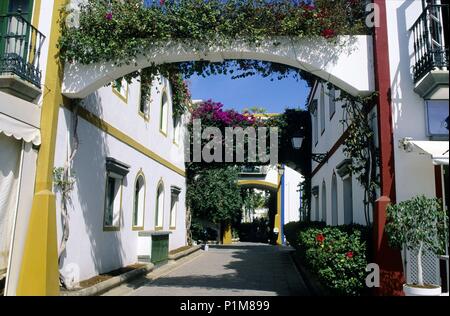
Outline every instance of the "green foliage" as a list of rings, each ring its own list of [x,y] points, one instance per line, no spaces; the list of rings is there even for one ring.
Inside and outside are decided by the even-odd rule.
[[[256,242],[267,243],[270,237],[269,234],[269,224],[268,219],[262,218],[256,218],[253,222],[249,223],[241,223],[237,226],[236,230],[237,230],[240,241],[245,242]]]
[[[341,90],[340,96],[334,100],[343,102],[343,117],[341,120],[342,125],[347,131],[347,136],[344,141],[343,146],[343,151],[344,155],[352,160],[350,168],[351,173],[358,181],[364,189],[364,195],[365,213],[366,225],[370,224],[369,216],[370,206],[375,202],[376,196],[376,190],[379,186],[379,180],[376,172],[378,164],[378,152],[375,146],[375,136],[374,131],[370,123],[369,111],[377,92],[365,97],[357,96],[353,96],[346,92]]]
[[[268,195],[264,195],[264,193],[262,192],[257,192],[253,189],[249,188],[245,188],[241,190],[244,210],[253,211],[256,209],[266,207],[268,202]]]
[[[171,40],[180,40],[189,45],[205,44],[209,47],[215,44],[226,44],[239,37],[256,46],[264,38],[275,36],[302,37],[322,36],[330,39],[340,34],[347,35],[365,33],[364,19],[364,1],[335,0],[331,2],[324,0],[316,0],[314,6],[304,4],[289,0],[270,1],[260,0],[230,0],[226,1],[214,0],[186,0],[180,1],[168,0],[161,4],[156,1],[151,2],[139,0],[92,0],[82,5],[78,28],[70,28],[65,25],[65,17],[69,12],[63,12],[62,27],[62,36],[59,43],[62,58],[67,61],[78,61],[86,64],[101,61],[131,61],[133,57],[151,47],[161,47]]]
[[[226,45],[237,39],[242,39],[252,45],[258,46],[263,38],[278,36],[285,36],[292,38],[322,36],[331,40],[340,34],[348,35],[365,33],[364,18],[364,1],[333,0],[331,5],[328,0],[317,0],[313,6],[301,1],[282,0],[278,1],[252,0],[212,0],[154,1],[130,0],[91,0],[81,5],[79,28],[66,26],[66,17],[72,12],[62,9],[60,22],[62,33],[58,43],[60,58],[67,62],[79,62],[85,64],[107,61],[130,64],[137,55],[154,48],[164,49],[169,41],[178,41],[197,49],[219,45]],[[243,78],[258,73],[262,76],[281,79],[291,75],[298,79],[303,78],[311,84],[314,76],[298,69],[277,63],[249,60],[226,61],[222,63],[215,63],[200,61],[171,64],[151,65],[143,74],[149,77],[163,76],[169,79],[173,89],[174,109],[177,114],[183,113],[187,105],[186,100],[190,97],[186,85],[181,78],[186,79],[193,75],[208,76],[214,74],[232,74],[234,78]],[[127,80],[141,75],[138,71],[126,76]],[[274,38],[273,45],[279,44]]]
[[[190,228],[192,233],[192,239],[196,241],[205,242],[211,240],[216,240],[218,236],[217,235],[217,231],[203,225],[198,221],[197,220],[193,220],[193,221]]]
[[[66,171],[64,167],[55,167],[53,170],[53,181],[55,188],[56,188],[62,192],[63,196],[68,198],[69,193],[73,190],[73,187],[75,182],[75,178],[73,173],[73,171],[71,177]]]
[[[188,178],[187,200],[192,210],[193,217],[206,220],[216,224],[227,222],[238,222],[241,215],[242,204],[242,200],[239,187],[237,182],[238,178],[238,172],[237,167],[229,166],[221,168],[207,168],[197,171],[196,175]]]
[[[448,216],[442,208],[441,201],[435,198],[430,198],[420,195],[408,200],[389,206],[387,210],[387,223],[384,229],[388,235],[390,246],[397,248],[401,248],[405,245],[409,250],[417,250],[421,242],[428,249],[432,251],[436,254],[441,254],[445,253],[445,244],[448,239]]]
[[[365,286],[365,269],[368,263],[367,256],[367,229],[358,225],[346,225],[334,227],[327,226],[322,222],[298,222],[286,224],[284,229],[287,240],[296,248],[305,264],[319,279],[321,283],[337,295],[360,295],[364,292]]]

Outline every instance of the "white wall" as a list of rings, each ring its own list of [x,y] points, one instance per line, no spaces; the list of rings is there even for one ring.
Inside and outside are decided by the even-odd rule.
[[[331,186],[333,173],[336,173],[337,182],[338,225],[344,224],[344,195],[342,178],[336,172],[336,166],[347,158],[343,152],[343,146],[340,146],[336,151],[311,179],[311,187],[319,186],[319,196],[317,200],[313,195],[311,201],[311,219],[313,220],[325,218],[322,213],[322,184],[325,183],[326,190],[326,216],[327,224],[332,225],[332,193]],[[317,142],[313,138],[312,149],[312,153],[325,153],[329,151],[342,135],[345,129],[340,121],[343,116],[342,102],[336,102],[334,114],[330,116],[329,107],[329,97],[327,93],[327,84],[318,84],[312,92],[312,96],[311,100],[317,99],[318,106],[317,110],[319,117],[317,121],[319,124],[318,137]],[[358,181],[353,176],[352,181],[353,203],[353,223],[365,224],[364,207],[363,199],[364,195],[364,191]],[[320,123],[321,104],[325,106],[325,129],[322,134]],[[312,170],[315,170],[319,163],[314,161],[312,163]],[[324,97],[324,102],[319,101],[322,94]],[[340,96],[338,90],[336,90],[336,97]],[[321,94],[322,87],[326,93]],[[317,128],[313,122],[312,129]]]
[[[420,0],[392,0],[386,1],[389,47],[389,54],[392,100],[392,107],[395,167],[397,201],[402,201],[418,194],[424,194],[428,196],[435,196],[434,172],[431,159],[412,153],[407,153],[398,148],[398,141],[405,137],[411,137],[417,140],[427,140],[426,131],[425,101],[413,91],[414,86],[411,68],[413,64],[414,51],[412,35],[409,30],[422,12],[422,5]]]
[[[299,173],[293,169],[286,166],[284,176],[284,224],[294,221],[300,221],[300,192],[298,192],[299,188],[298,186],[301,181],[303,181],[303,176]]]

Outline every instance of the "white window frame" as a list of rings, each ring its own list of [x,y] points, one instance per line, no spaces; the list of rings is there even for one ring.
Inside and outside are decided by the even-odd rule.
[[[155,219],[155,230],[161,230],[163,229],[164,221],[164,208],[165,190],[164,185],[162,181],[160,181],[157,186],[156,195]],[[161,187],[161,192],[160,190]]]
[[[132,230],[143,230],[144,228],[145,201],[146,191],[146,183],[145,178],[142,172],[139,172],[136,177],[133,193],[132,224]],[[140,186],[138,194],[136,194],[136,188],[140,181],[142,181],[142,185]],[[136,197],[138,200],[136,206]],[[137,210],[136,208],[137,205]]]

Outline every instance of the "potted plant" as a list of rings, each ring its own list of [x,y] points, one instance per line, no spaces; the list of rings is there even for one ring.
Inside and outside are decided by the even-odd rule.
[[[424,283],[423,279],[422,256],[425,251],[431,251],[437,255],[442,254],[445,250],[445,245],[448,238],[446,227],[448,220],[447,214],[443,209],[440,200],[433,198],[427,198],[422,195],[394,205],[390,205],[387,210],[387,223],[385,229],[388,236],[388,240],[391,247],[402,249],[404,247],[409,250],[417,252],[417,283],[409,284],[404,284],[403,289],[406,296],[436,296],[441,294],[441,287],[438,285]]]

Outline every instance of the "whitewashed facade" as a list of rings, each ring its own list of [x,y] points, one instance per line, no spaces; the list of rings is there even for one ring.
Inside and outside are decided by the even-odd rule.
[[[389,69],[390,80],[389,85],[390,114],[392,119],[393,163],[385,172],[394,172],[396,201],[400,202],[418,195],[441,198],[444,208],[448,210],[448,138],[448,64],[443,66],[439,64],[439,57],[427,55],[434,63],[420,74],[417,67],[420,63],[425,64],[425,58],[418,53],[425,50],[417,46],[419,38],[429,45],[434,52],[447,49],[448,59],[448,29],[444,26],[448,18],[448,1],[423,1],[393,0],[386,2],[388,45],[388,64],[381,66]],[[342,103],[332,101],[334,92],[339,97],[339,90],[329,91],[327,83],[316,82],[310,94],[308,105],[310,109],[312,124],[312,153],[329,153],[322,165],[314,161],[312,165],[313,174],[312,183],[311,219],[325,221],[331,225],[337,225],[354,223],[365,224],[363,196],[363,188],[350,173],[340,177],[337,171],[348,158],[343,153],[342,139],[345,129],[340,121],[343,117]],[[439,260],[429,253],[424,260],[426,282],[440,283]],[[378,149],[380,143],[378,127],[380,123],[376,105],[369,113],[370,123],[376,137],[375,142]],[[413,254],[407,253],[407,262],[412,262],[406,266],[405,274],[408,281],[414,281],[417,267],[413,267],[415,260],[410,259]],[[415,32],[413,26],[426,22],[420,30],[427,33]],[[370,223],[374,219],[371,210]],[[442,61],[445,65],[445,56]]]
[[[185,204],[185,192],[183,134],[182,122],[174,126],[171,98],[171,87],[166,79],[154,81],[150,101],[144,109],[145,113],[140,112],[141,86],[136,78],[129,85],[123,79],[121,92],[114,84],[102,88],[81,101],[80,107],[102,120],[103,128],[96,126],[80,114],[77,131],[79,140],[79,146],[71,165],[75,184],[71,196],[72,203],[69,207],[69,219],[70,234],[67,245],[67,250],[63,257],[63,263],[60,267],[63,275],[73,275],[73,268],[78,269],[79,280],[84,280],[99,274],[138,262],[138,255],[146,255],[139,252],[140,243],[149,242],[148,238],[138,236],[144,232],[161,231],[169,233],[169,251],[186,245]],[[74,146],[73,135],[73,111],[62,107],[59,112],[55,167],[63,167]],[[129,166],[128,173],[116,183],[114,205],[114,218],[111,224],[105,219],[107,192],[107,172],[106,161],[109,157]],[[61,194],[57,190],[58,236],[62,236],[61,209]],[[114,133],[112,129],[119,130]]]

